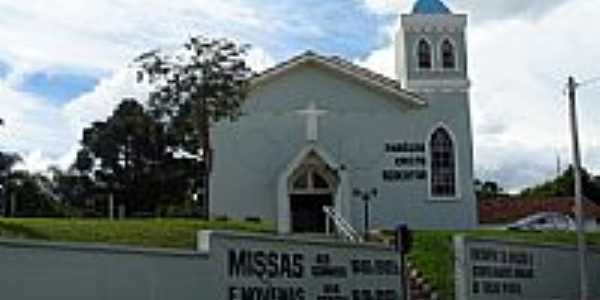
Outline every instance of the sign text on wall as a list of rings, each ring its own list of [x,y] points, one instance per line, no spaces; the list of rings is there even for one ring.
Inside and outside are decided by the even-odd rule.
[[[521,295],[523,292],[523,280],[533,280],[535,277],[534,262],[534,255],[528,251],[487,248],[481,247],[471,249],[469,254],[470,258],[473,263],[472,272],[473,283],[471,292],[474,294],[489,295]]]
[[[383,170],[383,180],[386,182],[404,182],[418,180],[425,180],[427,177],[426,163],[427,165],[426,154],[426,148],[424,143],[418,142],[387,142],[384,150],[387,155],[391,157],[391,166]]]
[[[369,288],[352,287],[349,291],[344,290],[340,282],[344,282],[349,277],[364,276],[368,277],[387,276],[399,276],[399,266],[397,261],[392,259],[352,259],[346,264],[333,264],[330,253],[318,253],[311,259],[307,259],[302,252],[287,252],[266,250],[229,249],[227,260],[227,276],[231,279],[237,279],[236,282],[244,282],[240,279],[257,279],[258,284],[235,284],[228,286],[228,300],[277,300],[281,299],[292,300],[308,300],[310,291],[306,287],[307,281],[318,282],[319,286],[315,300],[399,300],[399,292],[395,289],[373,287]],[[284,282],[284,284],[279,284],[275,282]]]

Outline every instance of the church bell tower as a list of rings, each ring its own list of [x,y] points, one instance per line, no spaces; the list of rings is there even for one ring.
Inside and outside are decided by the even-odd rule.
[[[403,14],[401,20],[401,27],[396,36],[396,69],[397,79],[401,81],[404,88],[416,92],[432,92],[455,91],[468,92],[469,87],[466,36],[467,16],[463,14],[455,14],[440,0],[417,0],[410,14]]]

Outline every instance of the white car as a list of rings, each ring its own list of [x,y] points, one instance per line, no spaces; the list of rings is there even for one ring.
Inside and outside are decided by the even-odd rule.
[[[506,229],[511,230],[538,230],[542,231],[547,230],[575,230],[575,223],[572,218],[568,216],[561,213],[551,212],[541,212],[524,218],[518,221],[507,226]]]

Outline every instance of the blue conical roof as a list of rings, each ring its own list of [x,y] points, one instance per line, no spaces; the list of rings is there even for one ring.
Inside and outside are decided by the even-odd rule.
[[[412,13],[415,14],[450,14],[451,12],[449,8],[445,4],[439,0],[418,0],[414,5]]]

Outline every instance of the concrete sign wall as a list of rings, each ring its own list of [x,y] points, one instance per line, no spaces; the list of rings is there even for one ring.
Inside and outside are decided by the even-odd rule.
[[[206,287],[217,284],[210,275],[211,268],[208,255],[204,253],[144,250],[116,247],[90,246],[83,245],[12,241],[0,241],[0,299],[23,300],[98,300],[179,299],[192,300],[217,298],[204,298],[200,295],[206,295]]]
[[[216,299],[239,300],[279,299],[298,300],[399,300],[401,296],[400,264],[398,254],[386,248],[334,242],[320,242],[270,236],[254,236],[213,233],[201,233],[199,239],[204,251],[208,244],[212,252],[211,259],[216,269],[214,275],[219,283]],[[209,244],[201,241],[210,241]]]
[[[75,244],[10,241],[0,241],[0,298],[19,300],[57,299],[66,300],[163,300],[212,299],[233,300],[334,300],[400,300],[401,291],[398,255],[393,251],[379,247],[268,236],[218,232],[200,232],[197,251],[174,251],[138,249]]]
[[[461,236],[455,237],[456,269],[456,300],[533,299],[574,300],[579,299],[579,276],[577,254],[576,248],[564,246],[542,245],[481,239],[467,238]],[[588,277],[591,299],[600,299],[600,251],[596,249],[590,249],[588,259]]]

